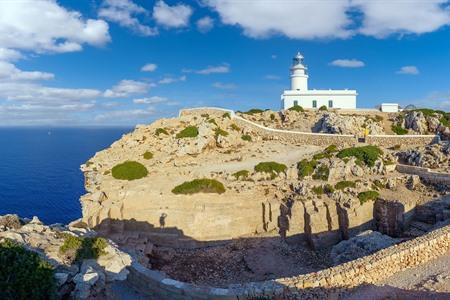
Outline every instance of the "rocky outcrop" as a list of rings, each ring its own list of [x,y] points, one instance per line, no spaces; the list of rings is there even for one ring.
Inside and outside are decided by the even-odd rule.
[[[335,134],[355,134],[362,135],[365,129],[368,129],[369,133],[373,135],[377,135],[384,134],[384,130],[382,126],[377,122],[370,118],[363,116],[354,116],[342,115],[335,113],[330,112],[328,113],[324,113],[321,118],[316,124],[315,129],[316,132],[330,133]]]
[[[374,206],[374,218],[377,230],[382,233],[393,237],[397,237],[401,236],[406,226],[404,217],[405,211],[405,207],[403,203],[396,201],[390,201],[383,199],[376,199]]]
[[[405,163],[410,165],[424,167],[434,169],[446,169],[450,166],[449,143],[435,143],[437,144],[430,145],[420,148],[412,149],[398,153],[400,160]]]

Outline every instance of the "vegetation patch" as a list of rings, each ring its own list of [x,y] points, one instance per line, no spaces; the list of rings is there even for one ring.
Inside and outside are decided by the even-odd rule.
[[[307,159],[304,159],[297,164],[298,173],[299,177],[303,178],[309,176],[311,176],[314,172],[315,169],[317,165],[317,161],[315,160],[308,161]]]
[[[335,189],[340,190],[342,190],[346,188],[355,188],[356,186],[356,182],[352,181],[341,181],[335,184]]]
[[[404,135],[408,133],[408,130],[397,124],[393,124],[391,127],[391,129],[395,134],[400,135]]]
[[[271,174],[272,179],[276,177],[279,173],[286,172],[287,168],[287,166],[283,164],[271,161],[272,162],[261,162],[254,167],[254,171],[262,173],[267,173]]]
[[[143,154],[143,158],[147,160],[152,159],[154,155],[153,154],[152,152],[148,151],[147,151]]]
[[[221,194],[225,192],[225,188],[223,184],[216,180],[203,178],[205,179],[196,179],[192,181],[188,181],[181,184],[172,189],[172,193],[177,194],[187,194],[187,195],[199,193],[214,193]]]
[[[242,112],[242,114],[252,115],[255,114],[259,114],[265,111],[261,109],[252,108],[254,109],[251,109],[245,112]]]
[[[288,109],[289,111],[304,112],[304,108],[303,107],[298,105],[295,105],[293,106]]]
[[[31,299],[35,300],[44,299],[57,299],[56,290],[56,283],[54,277],[54,271],[51,265],[39,257],[37,253],[28,250],[16,242],[7,239],[0,242],[0,299]]]
[[[162,134],[166,135],[170,135],[169,134],[166,129],[162,128],[158,128],[155,130],[155,134],[158,136]]]
[[[243,170],[236,172],[231,175],[233,176],[238,180],[242,178],[243,179],[247,179],[249,175],[249,171],[247,170]]]
[[[215,120],[216,119],[208,119],[207,122],[211,124],[214,124],[215,126],[219,126],[218,125]]]
[[[223,114],[222,117],[225,118],[231,119],[231,116],[229,112],[227,112]]]
[[[319,186],[315,186],[312,188],[312,192],[317,195],[319,196],[324,194],[324,190],[322,186],[320,184]]]
[[[252,137],[250,135],[246,134],[244,135],[242,135],[241,138],[242,140],[250,142],[252,141]]]
[[[331,158],[336,151],[337,153],[337,146],[335,145],[331,145],[327,147],[326,147],[324,151],[320,153],[315,154],[313,157],[313,159],[318,160],[325,158]]]
[[[322,105],[319,109],[319,111],[326,111],[329,109],[324,105]]]
[[[317,180],[321,180],[325,181],[328,180],[329,174],[329,168],[325,165],[322,164],[317,167],[316,168],[313,175],[312,176],[313,179]]]
[[[199,132],[197,127],[195,126],[189,126],[187,127],[178,133],[177,132],[176,138],[193,138],[198,136]]]
[[[89,161],[88,160],[85,164],[86,167],[88,167],[94,164],[93,162]]]
[[[148,175],[148,171],[145,166],[138,162],[134,161],[127,161],[125,162],[117,165],[112,168],[112,175],[115,179],[126,180],[134,180],[142,178]]]
[[[233,123],[230,125],[230,126],[232,130],[236,131],[240,131],[242,129],[240,127]]]
[[[363,192],[362,192],[358,194],[358,199],[360,200],[360,204],[362,204],[369,201],[372,201],[379,197],[379,193],[376,191],[371,190]]]
[[[217,140],[218,136],[228,136],[229,134],[228,132],[218,127],[214,130],[215,134],[215,137]]]
[[[333,186],[329,184],[325,184],[323,188],[324,192],[324,193],[328,194],[332,194],[335,190]]]
[[[81,261],[85,259],[96,259],[102,255],[104,255],[107,253],[105,250],[108,244],[106,240],[100,237],[90,238],[79,237],[68,234],[63,233],[64,241],[63,245],[59,248],[60,253],[66,256],[72,261]]]
[[[209,118],[209,114],[205,113],[206,114],[201,114],[201,117],[205,118]]]
[[[275,114],[271,113],[273,114],[270,114],[270,118],[273,122],[274,121],[276,117],[275,118]]]
[[[349,148],[344,149],[339,152],[338,151],[337,157],[342,158],[340,159],[347,157],[354,157],[358,160],[365,163],[366,165],[371,167],[374,166],[375,161],[383,154],[383,152],[379,147],[371,145],[366,146]]]
[[[384,188],[385,188],[385,186],[380,180],[376,179],[372,184],[372,189],[376,190],[380,190]]]

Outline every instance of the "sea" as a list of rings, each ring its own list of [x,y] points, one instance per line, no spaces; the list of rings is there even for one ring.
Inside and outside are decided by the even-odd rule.
[[[0,128],[0,215],[12,213],[29,218],[36,216],[46,224],[61,223],[66,223],[81,217],[81,208],[79,199],[85,192],[83,175],[79,167],[101,149],[105,149],[124,134],[130,132],[133,128],[42,128]]]

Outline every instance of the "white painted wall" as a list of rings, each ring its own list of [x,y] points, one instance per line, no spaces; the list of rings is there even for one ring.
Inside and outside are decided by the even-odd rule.
[[[301,93],[294,93],[294,91],[285,91],[281,97],[282,103],[282,109],[288,109],[294,105],[296,100],[298,105],[304,108],[313,109],[313,101],[316,100],[317,104],[317,109],[323,106],[330,108],[329,101],[332,100],[332,108],[343,109],[356,109],[356,98],[357,94],[356,91],[314,91],[314,90]]]
[[[395,103],[382,103],[381,106],[381,111],[384,112],[399,112],[399,104]]]

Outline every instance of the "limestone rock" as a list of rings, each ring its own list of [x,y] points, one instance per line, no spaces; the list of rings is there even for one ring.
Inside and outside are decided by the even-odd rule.
[[[369,129],[369,133],[374,135],[383,134],[384,132],[383,127],[376,122],[363,116],[345,116],[330,112],[323,114],[321,119],[317,122],[316,126],[315,131],[320,132],[338,134],[362,134],[364,128]]]
[[[21,222],[19,218],[16,214],[9,214],[0,217],[0,231],[2,231],[12,229],[17,229],[21,227],[22,226]]]

